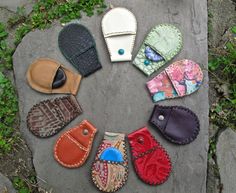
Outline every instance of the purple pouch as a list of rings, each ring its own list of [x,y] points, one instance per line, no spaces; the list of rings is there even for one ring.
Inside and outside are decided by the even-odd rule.
[[[150,122],[161,132],[166,139],[174,143],[181,145],[188,144],[194,140],[195,140],[198,134],[199,134],[200,128],[199,120],[195,113],[193,113],[190,109],[180,106],[165,106],[155,105],[154,109],[150,118]]]

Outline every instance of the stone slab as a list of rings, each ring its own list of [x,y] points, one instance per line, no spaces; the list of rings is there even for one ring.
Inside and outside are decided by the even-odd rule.
[[[0,7],[6,8],[7,9],[13,12],[16,12],[17,11],[17,7],[24,7],[27,15],[28,14],[32,11],[32,9],[33,5],[35,1],[36,0],[1,0],[0,3]]]
[[[220,135],[218,140],[217,147],[217,159],[221,180],[222,185],[223,183],[223,189],[222,193],[231,193],[236,192],[235,180],[236,178],[236,132],[230,129],[227,129]]]
[[[0,172],[0,193],[16,193],[16,191],[13,186],[10,180],[2,174]]]
[[[36,58],[43,57],[48,57],[56,59],[69,68],[75,70],[63,57],[58,48],[57,40],[58,34],[62,28],[60,25],[56,24],[51,28],[44,31],[35,30],[27,35],[17,49],[14,55],[14,67],[16,82],[20,103],[21,124],[20,128],[33,153],[33,161],[39,180],[40,185],[48,188],[52,188],[54,193],[81,193],[88,192],[92,193],[99,192],[91,182],[90,169],[93,160],[98,146],[102,139],[104,131],[123,132],[127,134],[147,124],[150,115],[154,105],[145,87],[145,82],[150,79],[146,77],[130,63],[126,62],[117,64],[111,64],[104,40],[102,36],[100,23],[102,16],[95,16],[91,18],[82,18],[81,23],[88,27],[96,39],[97,48],[103,69],[88,77],[83,79],[79,92],[77,97],[82,106],[84,113],[70,124],[57,135],[48,139],[40,139],[32,135],[28,130],[26,126],[26,117],[29,110],[35,103],[48,98],[54,98],[57,96],[41,94],[33,90],[27,85],[25,75],[28,65],[33,62]],[[186,106],[194,111],[199,116],[201,127],[201,131],[197,139],[191,144],[184,146],[180,146],[174,145],[168,142],[152,127],[148,125],[151,132],[168,151],[172,160],[173,166],[173,171],[168,181],[160,186],[150,186],[143,183],[138,179],[134,172],[129,155],[129,176],[127,184],[118,192],[123,193],[153,193],[157,192],[162,193],[206,193],[206,187],[207,155],[208,147],[208,75],[206,70],[204,70],[204,84],[197,93],[185,98],[160,102],[159,104],[170,105],[181,105]],[[121,6],[126,7],[132,11],[136,16],[138,21],[138,29],[137,38],[133,53],[136,54],[146,34],[154,25],[162,23],[172,23],[179,27],[184,36],[184,47],[182,51],[174,60],[189,58],[194,60],[201,64],[202,68],[206,69],[208,56],[207,47],[207,0],[163,0],[159,1],[153,0],[148,1],[138,0],[121,1],[112,0],[111,3],[115,6]],[[95,139],[93,148],[90,156],[85,165],[77,169],[67,169],[60,166],[53,158],[53,145],[61,133],[83,120],[88,118],[98,129],[98,133]]]

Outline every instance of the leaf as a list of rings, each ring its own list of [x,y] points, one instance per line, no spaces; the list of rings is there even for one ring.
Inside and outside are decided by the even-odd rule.
[[[232,33],[236,34],[236,26],[233,26],[231,30],[232,32]]]
[[[9,34],[5,31],[1,31],[3,32],[0,32],[0,38],[3,38],[7,36]]]

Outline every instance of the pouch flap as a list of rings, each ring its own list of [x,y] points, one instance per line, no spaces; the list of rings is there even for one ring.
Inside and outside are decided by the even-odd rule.
[[[155,105],[155,106],[152,113],[150,120],[150,122],[154,124],[157,128],[161,130],[161,132],[165,132],[166,126],[168,123],[169,118],[172,110],[172,108],[168,107],[158,106],[160,105]]]
[[[128,35],[136,35],[136,32],[130,31],[119,31],[121,32],[116,32],[104,34],[104,36],[105,38],[117,36]]]
[[[68,59],[70,59],[74,57],[82,54],[91,48],[95,46],[95,42],[91,34],[87,28],[85,26],[77,24],[69,24],[68,26],[64,27],[62,31],[60,33],[58,39],[59,47],[64,56]]]
[[[183,96],[188,95],[198,90],[202,83],[203,79],[203,74],[201,69],[199,65],[196,63],[190,60],[185,59],[180,61],[175,62],[165,69],[166,72],[179,96]]]
[[[137,26],[137,22],[135,17],[134,14],[127,9],[126,8],[118,7],[119,8],[114,8],[105,14],[102,20],[102,29],[104,37],[108,37],[120,35],[127,35],[136,34]]]
[[[146,38],[144,42],[144,44],[149,46],[155,51],[159,54],[167,61],[171,60],[175,55],[177,55],[180,50],[182,46],[182,36],[180,31],[175,26],[167,24],[162,24],[153,28]]]

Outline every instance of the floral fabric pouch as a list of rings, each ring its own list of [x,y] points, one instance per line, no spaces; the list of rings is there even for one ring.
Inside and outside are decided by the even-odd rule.
[[[156,102],[170,98],[182,97],[190,94],[198,90],[202,83],[203,79],[203,74],[201,69],[199,65],[193,61],[185,59],[185,60],[178,61],[172,64],[159,74],[151,80],[146,83],[146,84],[154,102]]]

